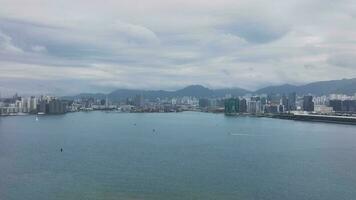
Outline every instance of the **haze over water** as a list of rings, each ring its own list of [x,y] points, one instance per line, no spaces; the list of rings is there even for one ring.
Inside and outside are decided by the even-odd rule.
[[[355,199],[356,193],[356,126],[305,122],[263,118],[241,117],[229,117],[219,114],[189,112],[177,113],[116,113],[94,112],[86,113],[81,112],[55,116],[40,116],[37,122],[34,116],[0,118],[0,199],[13,200],[32,200],[83,199],[87,200],[106,199],[245,199],[291,200],[310,199],[316,200]]]

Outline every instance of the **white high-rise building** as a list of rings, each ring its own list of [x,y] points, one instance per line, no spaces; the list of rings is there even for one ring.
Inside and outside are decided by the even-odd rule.
[[[36,111],[37,107],[37,98],[33,96],[32,95],[29,99],[29,112]]]
[[[29,112],[28,107],[28,99],[24,98],[22,98],[22,112],[27,113]]]
[[[23,110],[22,101],[18,100],[16,100],[15,105],[18,111],[18,112],[22,112]]]
[[[261,102],[259,101],[251,101],[251,100],[247,102],[247,112],[252,113],[261,113]]]

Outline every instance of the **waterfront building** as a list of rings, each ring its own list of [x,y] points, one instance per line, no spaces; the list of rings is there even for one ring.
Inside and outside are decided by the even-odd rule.
[[[66,112],[66,109],[67,103],[63,101],[56,99],[54,99],[49,102],[49,108],[48,113],[51,114],[62,114]]]
[[[26,98],[22,98],[21,102],[22,100],[22,112],[25,113],[29,113],[30,112],[29,107],[30,109],[30,105],[28,104],[30,104],[28,99]]]
[[[136,95],[134,99],[134,106],[138,107],[142,107],[144,104],[144,100],[142,95]]]
[[[314,111],[314,107],[313,96],[307,95],[309,96],[304,96],[303,99],[303,110],[306,111],[310,112]]]
[[[289,92],[288,99],[288,111],[292,111],[297,110],[296,101],[297,100],[296,93],[294,92],[290,93]]]
[[[225,100],[225,114],[235,114],[239,112],[239,106],[240,100],[237,98],[230,98]]]
[[[346,100],[342,101],[342,111],[344,112],[348,112],[355,113],[356,111],[356,100]]]
[[[28,108],[28,112],[33,113],[37,113],[37,98],[35,96],[31,96],[28,100],[29,101],[28,106],[29,106]]]
[[[44,114],[48,113],[48,109],[45,109],[49,106],[47,106],[47,102],[44,100],[40,100],[37,105],[37,111],[38,113],[42,113]]]
[[[279,106],[277,105],[272,105],[268,104],[270,105],[265,105],[264,110],[265,113],[274,113],[272,114],[278,113]]]
[[[260,101],[256,101],[256,99],[254,99],[247,102],[247,112],[250,113],[254,114],[262,112],[261,111],[261,105]]]
[[[18,98],[15,102],[15,107],[17,108],[18,112],[22,112],[22,108],[23,109],[21,98],[20,101]]]
[[[105,108],[109,108],[109,101],[108,96],[106,96],[105,103]]]
[[[281,100],[281,104],[283,107],[283,113],[285,111],[289,111],[289,102],[287,96],[284,94],[283,93]]]
[[[338,112],[342,111],[342,101],[337,99],[333,99],[335,100],[329,100],[329,106],[333,108],[334,111]]]
[[[325,105],[315,105],[314,108],[314,112],[322,114],[329,114],[333,113],[333,108]]]
[[[283,105],[279,105],[278,108],[278,112],[281,113],[285,112],[285,106]]]
[[[209,99],[205,98],[200,98],[199,101],[199,107],[202,108],[207,108],[209,105]]]
[[[265,96],[261,96],[263,97],[260,97],[261,107],[265,106],[267,103],[267,98]]]
[[[247,111],[247,102],[245,98],[244,98],[240,100],[239,101],[239,112],[242,113],[246,113]]]

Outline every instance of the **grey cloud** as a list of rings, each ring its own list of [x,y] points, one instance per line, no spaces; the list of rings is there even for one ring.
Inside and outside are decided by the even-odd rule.
[[[244,87],[248,89],[255,89],[266,84],[297,83],[315,81],[319,79],[349,78],[356,75],[354,55],[356,48],[353,38],[356,33],[354,14],[355,10],[349,0],[333,2],[334,7],[322,0],[294,0],[262,2],[257,0],[241,1],[230,0],[212,1],[185,1],[175,0],[169,1],[155,0],[147,2],[140,2],[139,8],[135,2],[123,1],[108,1],[104,4],[99,1],[65,1],[57,2],[41,1],[41,6],[30,0],[33,6],[27,7],[20,6],[13,0],[4,1],[0,14],[0,76],[2,80],[0,90],[12,87],[21,91],[34,90],[48,84],[48,90],[56,87],[55,91],[65,93],[67,86],[66,81],[78,85],[70,92],[79,91],[108,90],[116,87],[156,89],[173,89],[190,84],[202,84],[214,87]],[[23,80],[22,84],[15,84]]]
[[[10,53],[21,53],[23,50],[20,48],[14,45],[11,37],[1,32],[1,29],[0,31],[0,52],[2,52],[6,54]]]
[[[331,55],[328,59],[328,62],[333,65],[339,67],[344,67],[349,68],[356,69],[356,53],[352,52],[348,52],[350,53],[340,53]]]
[[[270,22],[265,22],[260,20],[250,19],[242,19],[227,25],[223,27],[224,30],[229,33],[234,34],[242,38],[251,43],[266,43],[271,42],[277,40],[282,37],[289,32],[288,28],[284,26],[271,24]]]
[[[121,21],[118,21],[114,23],[113,27],[115,31],[117,31],[121,37],[123,35],[127,38],[129,42],[133,42],[137,44],[140,44],[148,42],[149,43],[158,43],[159,39],[155,33],[151,30],[146,27],[138,25],[133,24],[125,23]]]

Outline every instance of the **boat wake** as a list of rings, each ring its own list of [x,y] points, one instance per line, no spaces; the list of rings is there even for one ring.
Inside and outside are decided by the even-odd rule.
[[[234,136],[255,136],[251,134],[238,133],[232,134],[234,133],[230,133],[229,135]]]

